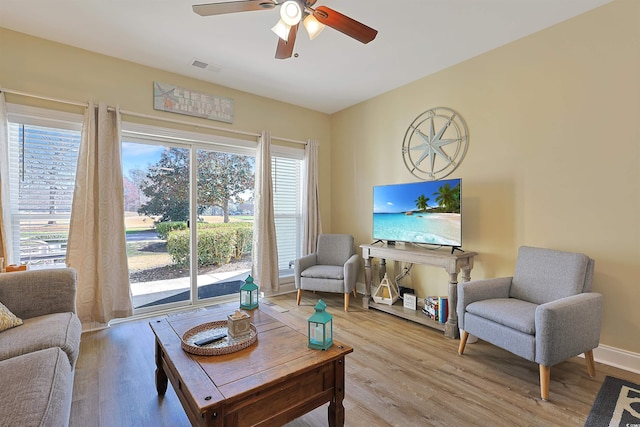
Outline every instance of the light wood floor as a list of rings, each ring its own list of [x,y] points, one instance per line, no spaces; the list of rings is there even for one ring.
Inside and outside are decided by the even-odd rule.
[[[328,305],[328,309],[334,316],[334,334],[336,339],[353,346],[354,352],[346,357],[346,426],[582,426],[605,376],[610,375],[640,383],[640,375],[597,363],[597,377],[588,376],[583,358],[574,358],[551,369],[550,402],[542,402],[539,397],[538,366],[482,341],[467,345],[464,356],[457,355],[458,340],[445,339],[441,332],[400,319],[386,313],[361,309],[361,298],[352,298],[349,313],[342,312],[342,295],[305,292],[301,305],[296,307],[295,294],[270,298],[261,303],[283,312],[274,316],[294,327],[306,331],[306,320],[313,312],[313,307],[320,296]],[[171,384],[164,398],[158,398],[154,383],[154,338],[148,324],[152,318],[117,324],[106,330],[83,334],[79,359],[75,374],[74,393],[70,425],[74,427],[190,426]],[[326,426],[326,405],[290,423],[286,427]]]

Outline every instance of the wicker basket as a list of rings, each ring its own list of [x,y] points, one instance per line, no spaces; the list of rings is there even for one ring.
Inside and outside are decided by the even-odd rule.
[[[236,352],[244,349],[254,344],[257,340],[257,331],[256,326],[250,323],[251,333],[243,336],[234,338],[228,335],[227,320],[205,323],[197,326],[189,330],[183,334],[181,345],[184,350],[192,354],[209,356],[222,355]],[[196,346],[193,342],[221,333],[227,333],[226,337],[205,346]]]

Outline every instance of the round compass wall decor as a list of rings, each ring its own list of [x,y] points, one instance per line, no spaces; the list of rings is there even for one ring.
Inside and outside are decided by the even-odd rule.
[[[434,180],[443,178],[449,175],[460,165],[466,153],[468,144],[468,134],[465,122],[456,112],[451,109],[443,107],[437,107],[428,110],[419,115],[410,125],[405,134],[402,147],[403,160],[408,170],[416,177],[423,180]]]

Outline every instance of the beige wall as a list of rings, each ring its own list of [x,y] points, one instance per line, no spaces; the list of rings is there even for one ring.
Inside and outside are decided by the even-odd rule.
[[[480,253],[471,277],[480,278],[512,274],[517,246],[532,245],[586,253],[596,260],[594,288],[606,298],[601,343],[640,354],[640,1],[620,0],[345,110],[332,115],[332,230],[354,234],[358,244],[371,242],[372,185],[416,181],[405,168],[400,151],[405,130],[418,113],[439,105],[455,109],[465,118],[470,134],[469,149],[462,165],[449,177],[462,177],[463,249]],[[431,268],[414,269],[413,283],[420,296],[446,293],[447,273]]]
[[[465,160],[452,177],[463,178],[464,249],[480,253],[472,277],[478,278],[512,274],[517,247],[523,244],[584,252],[596,259],[595,289],[606,297],[602,343],[640,354],[640,185],[640,24],[640,1],[618,0],[608,5],[330,116],[279,102],[0,29],[0,86],[43,95],[82,101],[91,98],[137,112],[195,121],[199,120],[152,110],[152,81],[158,80],[235,99],[236,120],[231,128],[254,132],[266,129],[279,136],[296,139],[317,138],[320,142],[320,194],[324,231],[352,233],[358,244],[371,242],[371,194],[373,185],[415,181],[403,165],[400,149],[406,127],[421,111],[438,106],[454,108],[465,118],[469,129],[470,147]],[[421,295],[446,293],[446,273],[425,267],[414,269],[413,282]],[[26,102],[24,98],[7,95],[9,101]]]
[[[150,115],[255,133],[267,130],[274,136],[302,141],[312,138],[319,140],[319,157],[322,164],[328,164],[330,156],[330,119],[329,115],[228,88],[124,61],[0,28],[0,87],[54,98],[84,102],[92,98],[95,102],[103,101],[110,105],[118,105],[124,110]],[[153,81],[158,81],[234,99],[235,119],[233,125],[153,110]],[[322,201],[321,212],[324,228],[331,229],[330,209],[331,205],[329,172],[326,168],[320,172],[320,196]],[[35,101],[29,98],[7,94],[7,101],[67,110],[69,106],[53,103]],[[166,123],[153,123],[157,125],[174,126]]]

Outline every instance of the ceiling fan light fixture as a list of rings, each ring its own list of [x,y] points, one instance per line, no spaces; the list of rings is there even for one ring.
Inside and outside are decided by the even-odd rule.
[[[283,3],[280,10],[281,19],[287,24],[291,26],[297,25],[300,21],[302,17],[302,11],[297,1],[292,0],[288,0]]]
[[[315,39],[322,31],[325,27],[325,25],[319,22],[313,15],[309,14],[303,19],[303,24],[308,34],[310,40]]]
[[[277,24],[273,27],[271,29],[276,35],[286,42],[287,40],[288,42],[289,31],[290,33],[291,26],[281,19],[280,19]]]

